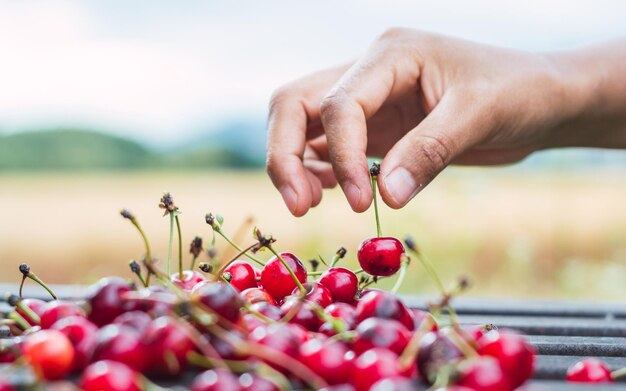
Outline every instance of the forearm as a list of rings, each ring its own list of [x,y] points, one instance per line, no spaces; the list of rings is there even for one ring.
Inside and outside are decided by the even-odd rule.
[[[626,39],[621,39],[574,51],[550,55],[562,74],[564,97],[562,111],[568,113],[564,119],[553,131],[547,146],[572,146],[614,148],[626,148]]]

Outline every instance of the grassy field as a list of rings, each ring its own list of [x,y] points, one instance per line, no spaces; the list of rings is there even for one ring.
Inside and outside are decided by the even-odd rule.
[[[0,282],[15,282],[19,280],[18,264],[27,260],[38,275],[49,282],[91,282],[102,276],[114,274],[128,276],[127,261],[142,256],[143,248],[137,233],[117,213],[123,206],[132,210],[146,229],[156,253],[162,258],[166,256],[168,224],[156,205],[163,191],[171,191],[181,209],[186,260],[188,243],[196,233],[209,240],[210,231],[204,222],[205,212],[212,211],[225,216],[225,231],[235,232],[242,221],[251,215],[262,230],[273,233],[279,249],[294,251],[304,260],[321,255],[329,258],[341,244],[348,249],[347,264],[356,266],[355,253],[358,242],[376,233],[372,213],[356,214],[352,212],[338,190],[327,192],[321,206],[299,220],[290,216],[264,174],[258,172],[174,173],[139,172],[133,173],[53,174],[0,174]],[[402,211],[385,208],[381,214],[385,234],[401,236],[411,233],[448,283],[461,274],[469,276],[473,284],[470,295],[501,297],[556,297],[621,300],[626,292],[626,241],[626,174],[614,172],[539,173],[507,169],[457,169],[446,172]],[[416,262],[403,288],[405,293],[434,293],[434,287]]]

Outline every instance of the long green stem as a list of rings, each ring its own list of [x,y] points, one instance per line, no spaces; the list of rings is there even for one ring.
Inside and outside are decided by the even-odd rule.
[[[168,278],[171,274],[171,264],[172,248],[173,232],[174,220],[174,216],[171,212],[170,215],[170,231],[169,238],[168,251],[167,268],[167,272]]]
[[[9,313],[7,317],[10,319],[15,321],[19,327],[20,327],[24,330],[30,328],[30,324],[18,313],[14,311],[14,312]]]
[[[391,293],[396,294],[401,286],[405,278],[407,270],[409,265],[409,261],[405,259],[402,263],[399,273],[398,277],[392,289],[391,288]]]
[[[190,265],[190,269],[188,270],[193,270],[195,268],[195,264],[197,260],[197,258],[194,254],[194,256],[192,256],[191,264]]]
[[[377,197],[377,176],[372,175],[374,176],[371,177],[372,187],[373,199],[375,215],[377,232],[377,236],[381,238],[382,234],[379,215]]]
[[[51,288],[47,285],[33,273],[31,272],[29,273],[28,274],[28,278],[32,279],[34,281],[42,287],[51,295],[53,299],[57,300],[57,295],[53,292]]]
[[[223,238],[232,246],[236,249],[241,252],[242,248],[235,243],[226,235],[220,230],[222,229],[216,229],[215,232],[216,232]],[[265,266],[264,262],[258,258],[247,252],[244,255],[261,266]]]
[[[131,222],[137,229],[141,236],[145,246],[146,252],[146,259],[151,262],[151,251],[150,247],[149,242],[145,233],[136,219],[132,219]]]
[[[181,280],[184,278],[183,271],[183,265],[182,244],[182,239],[180,223],[178,215],[177,216],[176,214],[175,219],[177,230],[178,239],[179,261],[179,277]]]
[[[625,376],[626,376],[626,367],[616,370],[611,372],[611,378],[614,380],[621,378]]]
[[[303,295],[307,295],[307,291],[297,277],[292,269],[286,262],[278,252],[276,252],[274,248],[270,245],[269,244],[268,248],[279,260],[288,271],[293,280],[298,288],[298,289]]]

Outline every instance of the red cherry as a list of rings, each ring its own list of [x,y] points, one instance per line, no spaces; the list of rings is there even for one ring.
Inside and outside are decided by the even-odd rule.
[[[436,332],[431,332],[423,336],[420,342],[417,359],[417,363],[420,376],[426,383],[431,384],[435,381],[440,369],[444,366],[459,360],[463,357],[462,353],[452,341],[441,331]]]
[[[23,305],[27,307],[31,310],[37,315],[41,316],[41,309],[46,303],[45,301],[38,299],[30,298],[26,298],[21,301]],[[30,317],[19,308],[16,307],[15,309],[17,313],[21,315],[32,327],[38,324],[30,319]]]
[[[147,313],[140,311],[130,311],[122,314],[114,319],[112,323],[117,325],[129,327],[133,329],[138,333],[143,335],[145,332],[152,319]]]
[[[250,288],[257,288],[257,283],[255,270],[250,264],[242,260],[238,260],[231,263],[224,271],[224,273],[229,273],[230,277],[229,283],[240,292]]]
[[[251,340],[272,349],[283,353],[291,357],[296,357],[298,353],[301,337],[297,335],[296,330],[286,325],[277,324],[256,328],[250,335]]]
[[[188,354],[193,351],[195,346],[193,341],[187,330],[182,327],[177,321],[170,317],[164,316],[152,321],[148,327],[145,334],[145,340],[152,358],[150,366],[151,372],[161,375],[172,376],[180,375],[186,367]]]
[[[275,321],[281,320],[284,315],[284,313],[281,308],[266,302],[259,302],[251,305],[250,308],[251,310],[260,313],[265,316]]]
[[[82,378],[80,382],[80,388],[85,391],[139,391],[143,389],[141,382],[139,373],[122,363],[105,360],[101,360],[90,365],[84,370]]]
[[[183,270],[183,277],[181,278],[179,273],[175,273],[170,276],[170,280],[179,288],[186,292],[191,292],[191,291],[195,285],[207,280],[202,274],[195,271],[189,270]]]
[[[87,294],[87,299],[90,305],[89,320],[98,326],[102,326],[110,323],[116,317],[124,312],[123,303],[121,299],[122,294],[132,290],[128,284],[124,279],[117,277],[108,277],[102,279],[97,283],[91,286]]]
[[[373,317],[393,319],[401,322],[410,331],[414,331],[414,320],[412,315],[404,304],[400,300],[397,296],[389,292],[380,290],[370,290],[359,299],[356,309],[356,314],[357,324],[368,318]]]
[[[358,289],[358,279],[355,273],[348,269],[341,267],[331,267],[321,275],[319,282],[329,290],[334,302],[353,303]]]
[[[240,391],[241,387],[237,377],[227,370],[221,369],[211,369],[213,370],[208,370],[198,375],[194,380],[191,387],[191,391]]]
[[[290,296],[285,301],[281,307],[281,309],[286,315],[297,309],[293,308],[298,306],[296,314],[288,321],[291,323],[300,325],[310,331],[317,331],[323,322],[320,319],[313,309],[310,302],[306,301],[307,300],[301,301],[298,297]]]
[[[385,348],[399,355],[401,354],[411,338],[411,333],[399,322],[394,320],[378,318],[368,318],[357,326],[356,330],[357,335],[353,342],[352,346],[356,353],[359,354],[375,347]]]
[[[14,391],[13,387],[7,382],[4,380],[0,379],[0,391]]]
[[[380,348],[375,348],[367,351],[356,358],[353,365],[352,382],[357,391],[368,391],[374,384],[382,379],[397,376],[406,376],[411,373],[414,368],[405,369],[400,368],[398,355],[386,349]]]
[[[308,282],[303,285],[307,292],[305,299],[308,301],[316,303],[324,308],[333,303],[333,299],[329,291],[325,286],[315,282]],[[292,295],[298,295],[300,290],[296,287],[292,292]]]
[[[502,370],[498,361],[491,357],[486,356],[471,360],[461,363],[459,370],[460,371],[456,385],[463,386],[474,390],[489,391],[510,391],[514,389],[509,382],[509,380]]]
[[[194,288],[192,292],[192,297],[214,312],[228,322],[235,323],[239,320],[240,315],[240,311],[243,306],[243,299],[239,293],[232,287],[228,284],[222,281],[214,282],[205,281]]]
[[[316,338],[308,341],[300,346],[299,354],[301,362],[314,372],[325,380],[330,384],[337,384],[344,383],[350,380],[352,365],[352,361],[354,358],[354,352],[350,351],[341,341],[326,341]]]
[[[610,383],[615,382],[611,376],[611,372],[605,363],[598,359],[594,358],[580,360],[568,368],[566,378],[567,382],[588,383]]]
[[[98,330],[97,326],[85,318],[77,316],[71,316],[58,320],[50,329],[57,330],[64,334],[71,342],[74,348],[75,353],[72,368],[73,371],[79,371],[85,368],[89,363],[96,344]]]
[[[71,371],[74,358],[74,350],[71,341],[61,332],[57,330],[42,330],[27,336],[24,340],[22,346],[22,353],[24,358],[46,379],[50,380],[59,379],[66,376]]]
[[[482,356],[491,356],[497,359],[501,366],[503,371],[508,378],[512,387],[517,388],[532,376],[534,364],[534,350],[532,346],[526,342],[523,337],[509,330],[491,331],[478,340],[478,347],[477,352]]]
[[[178,300],[175,294],[159,286],[150,286],[150,287],[142,289],[136,292],[127,293],[122,295],[122,299],[124,303],[123,307],[125,311],[139,311],[148,312],[157,317],[171,313],[174,305]]]
[[[390,237],[378,237],[365,240],[360,245],[358,249],[357,256],[361,268],[366,272],[374,276],[389,276],[395,274],[401,267],[402,256],[405,252],[403,245],[398,239]]]
[[[260,302],[267,302],[271,304],[276,304],[276,302],[272,296],[268,292],[261,288],[248,288],[241,293],[242,297],[249,303],[252,304]]]
[[[239,383],[242,388],[242,391],[280,391],[280,387],[266,378],[262,377],[249,373],[243,373],[239,378]]]
[[[60,319],[71,316],[77,316],[86,317],[84,310],[74,303],[66,301],[55,300],[45,304],[44,306],[40,308],[41,313],[40,314],[41,321],[40,325],[44,330],[49,328]]]
[[[275,300],[280,300],[291,293],[296,287],[296,283],[292,278],[288,270],[277,257],[272,257],[263,268],[261,274],[261,282],[265,290],[273,296]],[[307,272],[303,263],[293,253],[280,253],[281,257],[292,270],[298,280],[302,283],[306,282],[307,276]]]
[[[349,329],[353,329],[356,325],[356,308],[348,304],[339,302],[340,303],[334,303],[330,305],[325,309],[328,314],[334,318],[338,318],[344,321]]]
[[[437,322],[433,316],[429,312],[418,309],[410,309],[412,316],[413,314],[414,324],[415,330],[419,329],[423,322],[427,320],[427,319],[431,322],[432,326],[424,331],[438,331],[439,329]]]
[[[206,335],[210,343],[221,358],[228,360],[245,360],[250,357],[244,354],[243,354],[236,349],[237,347],[232,345],[230,342],[224,341],[224,339],[208,333]],[[245,335],[243,335],[239,330],[234,329],[230,331],[231,336],[236,338],[245,339]]]
[[[133,329],[127,326],[122,326],[114,324],[110,324],[100,329],[98,333],[96,346],[93,355],[93,360],[108,360],[120,362],[140,372],[147,368],[149,361],[149,356],[146,347],[143,342],[143,336],[138,333]]]
[[[389,377],[390,378],[383,379],[375,383],[370,389],[370,391],[389,391],[391,390],[396,391],[418,391],[423,389],[418,387],[416,382],[406,377],[399,376]],[[446,388],[446,391],[450,391],[450,388]]]

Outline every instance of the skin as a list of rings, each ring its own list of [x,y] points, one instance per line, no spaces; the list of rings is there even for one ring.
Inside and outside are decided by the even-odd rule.
[[[382,198],[391,208],[401,208],[450,164],[491,165],[517,162],[535,151],[559,147],[575,147],[626,148],[626,51],[626,38],[568,52],[548,53],[532,53],[495,47],[415,30],[394,28],[383,33],[357,62],[319,72],[287,84],[275,92],[270,102],[268,130],[267,172],[294,216],[301,216],[320,203],[323,189],[340,185],[354,212],[366,211],[373,199],[366,157],[383,158],[378,183]]]

